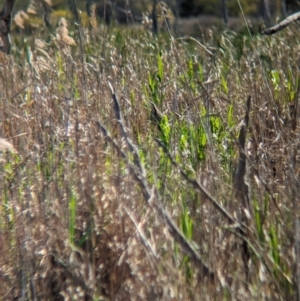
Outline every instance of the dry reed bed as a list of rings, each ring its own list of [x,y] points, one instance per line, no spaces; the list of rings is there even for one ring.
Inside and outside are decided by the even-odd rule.
[[[240,38],[226,31],[219,38],[219,46],[212,55],[193,42],[157,39],[146,33],[110,29],[97,35],[85,32],[85,51],[69,37],[63,22],[59,34],[48,43],[37,39],[33,46],[28,42],[9,57],[1,57],[1,137],[12,143],[17,152],[9,151],[1,153],[0,266],[0,294],[3,300],[285,300],[297,300],[299,248],[297,244],[298,193],[298,128],[293,110],[297,110],[297,100],[293,106],[287,98],[298,98],[297,82],[299,77],[298,46],[291,29],[273,38]],[[247,164],[246,177],[250,193],[250,207],[242,207],[234,192],[232,178],[240,150],[237,141],[249,94],[252,99],[246,143]],[[178,236],[170,227],[166,217],[171,218],[184,235]],[[234,223],[227,220],[217,206],[226,209]],[[212,35],[205,40],[205,45],[216,45]],[[120,105],[120,113],[112,96],[112,86]],[[212,273],[209,277],[200,266],[202,261]],[[248,257],[243,256],[243,241],[247,243]],[[161,140],[169,155],[155,140]],[[238,232],[240,221],[245,224]],[[164,67],[158,64],[160,56]],[[198,187],[194,179],[203,186]]]

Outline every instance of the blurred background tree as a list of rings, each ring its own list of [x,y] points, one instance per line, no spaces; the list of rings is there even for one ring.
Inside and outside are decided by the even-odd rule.
[[[174,11],[178,9],[178,15],[183,18],[187,17],[198,16],[202,14],[218,16],[220,17],[224,16],[224,6],[226,6],[228,16],[232,17],[242,15],[237,0],[164,0]],[[51,5],[53,9],[69,9],[75,16],[76,14],[74,6],[76,4],[79,10],[84,11],[89,10],[92,4],[95,3],[100,14],[106,9],[108,12],[114,8],[124,10],[129,9],[131,13],[140,16],[143,11],[151,10],[153,1],[161,2],[157,0],[76,0],[47,0],[46,2]],[[273,18],[283,14],[289,13],[294,11],[300,9],[299,1],[295,0],[240,0],[245,15],[256,16],[254,17],[267,15],[267,18]],[[26,10],[30,3],[34,3],[43,2],[43,0],[33,0],[23,1],[17,0],[15,6],[15,11],[20,10]],[[0,0],[0,6],[2,6],[5,0]]]
[[[241,13],[237,0],[165,0],[164,2],[168,4],[172,9],[178,8],[180,17],[186,17],[197,16],[201,14],[208,14],[222,17],[223,13],[223,5],[225,4],[227,8],[229,16],[239,16]],[[275,14],[289,13],[296,10],[300,9],[300,5],[298,0],[240,0],[241,5],[246,15],[257,16],[261,16],[263,13],[263,9],[269,9],[272,18]],[[78,7],[81,11],[86,11],[94,2],[101,12],[103,7],[118,7],[124,9],[129,8],[132,12],[141,13],[141,10],[149,10],[154,0],[77,0],[76,3]],[[43,2],[51,3],[52,8],[60,8],[70,9],[75,15],[74,6],[75,0],[48,0]],[[15,6],[15,10],[26,10],[30,3],[36,2],[40,2],[43,0],[33,0],[23,1],[17,0]],[[0,0],[0,6],[2,6],[5,0]]]
[[[50,21],[55,24],[58,18],[63,17],[68,18],[73,15],[75,21],[82,20],[85,18],[87,25],[92,5],[95,4],[96,8],[96,16],[108,23],[115,22],[121,24],[127,24],[142,23],[146,14],[152,23],[152,30],[157,33],[157,24],[161,15],[166,13],[172,15],[172,19],[193,18],[205,15],[207,20],[211,15],[211,20],[218,18],[222,19],[226,25],[230,19],[243,16],[237,0],[165,0],[163,6],[159,0],[26,0],[24,1],[16,0],[14,12],[15,13],[21,10],[30,15],[26,22],[34,18],[30,14],[35,15],[35,18],[40,17],[40,22],[37,28],[43,21],[49,27],[51,27]],[[266,24],[275,22],[276,18],[283,18],[284,16],[300,9],[299,1],[295,0],[240,0],[240,2],[243,12],[247,17],[254,18],[263,19]],[[0,6],[4,4],[4,0],[0,0]]]

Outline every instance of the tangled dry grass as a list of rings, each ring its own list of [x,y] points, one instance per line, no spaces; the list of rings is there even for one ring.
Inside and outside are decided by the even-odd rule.
[[[1,99],[1,150],[0,263],[0,295],[3,300],[299,300],[299,217],[298,198],[299,144],[298,109],[299,87],[299,46],[293,28],[272,38],[238,36],[231,32],[223,32],[218,40],[212,35],[202,42],[207,49],[194,42],[163,37],[155,38],[149,33],[131,29],[104,28],[101,32],[68,32],[66,22],[61,22],[56,37],[16,40],[11,57],[1,55],[0,87]],[[236,182],[248,186],[247,190],[241,189]],[[241,181],[233,180],[234,175],[242,177]],[[245,175],[236,170],[245,168]],[[249,203],[240,200],[244,197]]]

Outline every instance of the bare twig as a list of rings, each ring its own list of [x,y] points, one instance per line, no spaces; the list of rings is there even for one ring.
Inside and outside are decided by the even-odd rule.
[[[185,253],[190,257],[193,262],[195,262],[200,269],[203,275],[208,277],[213,280],[214,274],[206,265],[203,261],[200,255],[196,252],[192,246],[185,238],[177,227],[174,223],[166,210],[162,207],[162,203],[158,195],[156,188],[150,189],[147,182],[146,177],[141,174],[137,167],[129,162],[126,155],[120,148],[117,143],[109,134],[105,127],[101,123],[97,121],[96,123],[99,129],[102,133],[108,140],[112,146],[125,161],[133,177],[140,187],[147,204],[151,206],[155,211],[158,216],[166,225],[171,235]]]
[[[272,27],[267,29],[263,32],[266,35],[270,35],[278,32],[279,31],[280,31],[291,24],[292,23],[300,19],[300,11],[289,16],[285,19],[279,23]]]
[[[111,90],[114,107],[115,114],[121,130],[121,134],[125,140],[130,153],[131,151],[134,157],[134,161],[135,165],[139,168],[139,170],[143,175],[144,173],[143,167],[142,165],[139,158],[137,148],[128,136],[127,131],[121,110],[120,104],[118,100],[117,96],[112,85],[109,82],[109,86]]]
[[[249,210],[249,205],[248,186],[245,182],[244,178],[246,170],[246,158],[245,149],[246,135],[249,122],[249,117],[251,100],[251,96],[249,96],[247,102],[246,111],[244,119],[242,126],[240,130],[238,141],[239,147],[239,157],[238,161],[234,175],[234,186],[235,194],[237,199],[241,204],[243,208]]]
[[[158,258],[158,255],[155,250],[150,243],[147,238],[146,235],[143,230],[139,223],[137,221],[133,214],[130,211],[124,204],[123,207],[127,214],[130,218],[134,224],[141,239],[144,244],[151,252],[156,259]]]
[[[251,102],[251,96],[248,96],[245,115],[238,139],[239,149],[239,156],[238,161],[234,175],[233,183],[234,187],[235,196],[238,203],[239,219],[240,224],[247,224],[247,217],[246,212],[250,212],[249,191],[248,185],[245,181],[246,167],[246,155],[245,150],[246,136],[249,123],[250,108]],[[250,258],[250,251],[247,243],[244,239],[241,243],[242,256],[246,272],[246,276],[248,279],[249,271],[248,262]]]
[[[191,40],[195,42],[205,50],[209,55],[214,56],[214,53],[213,53],[204,45],[196,39],[192,37],[188,36],[184,37],[183,37],[176,39],[179,40]],[[217,48],[209,47],[210,48],[215,50]]]
[[[213,206],[222,216],[226,218],[228,222],[233,224],[237,224],[237,222],[226,210],[226,209],[221,206],[205,189],[197,180],[193,179],[190,178],[178,165],[175,161],[171,154],[170,154],[165,146],[160,140],[156,139],[155,140],[160,147],[162,147],[165,153],[169,158],[170,159],[173,166],[179,169],[181,175],[188,183],[192,185],[193,188],[202,193],[203,193],[206,198],[211,202]]]
[[[115,92],[111,85],[110,85],[112,93],[113,102],[117,120],[121,129],[122,138],[125,139],[128,149],[134,154],[134,166],[128,159],[126,154],[122,151],[114,139],[112,139],[105,127],[99,122],[97,122],[98,127],[127,164],[132,175],[140,187],[147,204],[149,205],[154,209],[156,214],[167,227],[171,235],[185,253],[190,257],[193,262],[195,262],[200,269],[202,274],[203,275],[212,279],[214,278],[214,274],[203,261],[201,257],[194,249],[190,243],[186,239],[175,224],[167,211],[163,207],[157,191],[156,186],[151,189],[147,181],[147,175],[145,170],[143,167],[138,155],[137,148],[128,136],[124,123],[120,106]]]

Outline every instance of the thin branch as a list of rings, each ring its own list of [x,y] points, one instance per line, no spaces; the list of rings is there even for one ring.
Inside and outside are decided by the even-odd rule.
[[[142,241],[146,247],[146,248],[150,250],[153,255],[156,259],[159,257],[155,250],[152,246],[150,242],[148,240],[145,233],[144,232],[142,228],[135,218],[133,214],[130,211],[124,204],[123,206],[122,206],[125,211],[132,221],[136,228],[138,233],[139,234]]]
[[[207,266],[203,261],[200,255],[194,249],[192,245],[187,241],[178,228],[172,220],[168,212],[162,207],[162,203],[158,195],[156,188],[154,187],[150,189],[145,176],[140,173],[136,165],[131,164],[126,155],[120,148],[116,141],[111,137],[105,127],[98,121],[96,121],[98,128],[102,133],[108,140],[113,148],[117,151],[121,158],[124,159],[134,179],[138,184],[145,199],[146,203],[152,207],[157,215],[161,221],[165,223],[168,229],[170,234],[178,244],[181,248],[184,253],[188,255],[191,259],[200,269],[202,274],[210,279],[214,279],[214,274]]]
[[[211,202],[213,206],[222,216],[226,218],[228,222],[233,224],[237,224],[237,222],[226,210],[226,209],[221,206],[205,189],[197,180],[193,179],[190,178],[176,162],[165,146],[160,140],[156,139],[155,138],[156,143],[161,147],[170,160],[172,164],[174,167],[179,169],[181,175],[193,188],[201,193],[203,193],[207,199]]]
[[[289,16],[285,19],[279,23],[272,27],[267,29],[263,32],[266,35],[270,35],[276,33],[280,31],[291,24],[292,23],[300,19],[300,11]]]
[[[245,182],[244,178],[246,171],[246,159],[245,146],[247,130],[249,122],[250,107],[251,101],[251,96],[249,96],[247,102],[246,111],[244,119],[242,126],[240,130],[238,141],[239,147],[239,157],[238,161],[234,175],[234,188],[237,200],[239,201],[244,209],[249,209],[249,205],[248,186]]]
[[[237,164],[236,169],[233,176],[233,184],[236,200],[238,203],[238,216],[240,224],[247,224],[247,218],[246,211],[250,212],[249,188],[245,180],[246,168],[246,156],[245,149],[246,137],[249,123],[249,119],[251,102],[251,96],[248,96],[244,120],[240,130],[238,139],[239,149],[239,156]],[[245,240],[242,240],[241,245],[242,256],[244,263],[246,274],[246,280],[249,276],[249,269],[248,262],[251,255],[248,244]]]
[[[110,135],[103,125],[97,121],[98,127],[127,164],[132,175],[140,187],[146,202],[154,209],[156,214],[167,227],[171,235],[181,248],[200,269],[202,274],[210,279],[214,279],[214,274],[203,261],[200,255],[196,252],[191,244],[186,239],[171,218],[169,214],[163,206],[155,186],[151,189],[147,181],[147,175],[138,155],[137,147],[128,136],[125,126],[120,105],[116,94],[111,84],[110,84],[116,117],[120,126],[122,138],[125,140],[128,148],[134,156],[134,166],[130,161],[127,156]]]

